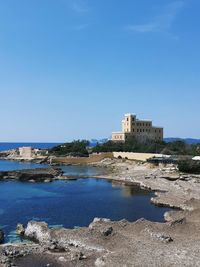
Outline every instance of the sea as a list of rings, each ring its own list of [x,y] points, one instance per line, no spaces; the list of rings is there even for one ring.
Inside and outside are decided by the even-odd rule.
[[[5,142],[0,142],[0,151],[11,150],[9,149],[14,149],[25,146],[26,148],[26,146],[38,149],[49,149],[62,143],[42,143],[26,142],[28,143],[23,142],[19,143]]]

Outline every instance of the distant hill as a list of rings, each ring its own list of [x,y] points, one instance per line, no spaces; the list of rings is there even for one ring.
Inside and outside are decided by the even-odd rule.
[[[171,137],[167,138],[164,138],[164,141],[167,142],[182,141],[183,141],[187,144],[195,144],[200,143],[200,139],[186,138],[176,138]]]
[[[108,139],[106,138],[102,139],[97,140],[99,139],[94,139],[90,140],[90,147],[94,147],[98,144],[102,144],[108,141]]]
[[[200,139],[188,138],[168,137],[170,138],[164,138],[164,141],[168,143],[178,141],[183,141],[187,144],[196,144],[200,143]],[[97,144],[101,144],[105,143],[110,139],[105,138],[103,139],[91,139],[90,142],[90,147],[95,147]]]

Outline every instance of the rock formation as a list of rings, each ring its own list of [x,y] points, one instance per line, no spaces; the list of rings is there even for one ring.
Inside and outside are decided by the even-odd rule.
[[[50,181],[59,176],[63,173],[60,169],[56,168],[40,168],[36,169],[29,169],[13,171],[1,171],[0,174],[0,179],[3,180],[9,179],[13,179],[21,181],[34,181],[38,182],[47,180]]]

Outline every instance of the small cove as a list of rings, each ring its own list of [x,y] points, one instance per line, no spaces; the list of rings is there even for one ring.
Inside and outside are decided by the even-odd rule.
[[[136,221],[137,219],[144,218],[153,221],[164,222],[163,214],[170,209],[162,207],[157,207],[151,204],[150,200],[154,193],[148,190],[142,189],[134,185],[121,185],[107,180],[91,178],[103,171],[99,168],[84,166],[62,166],[65,175],[80,176],[88,177],[72,181],[55,181],[51,183],[23,183],[15,181],[0,181],[0,226],[4,231],[6,235],[6,241],[16,242],[18,239],[14,233],[17,223],[22,223],[26,225],[29,220],[45,221],[50,225],[55,227],[62,226],[69,228],[88,226],[91,221],[96,217],[110,218],[112,220],[117,220],[126,219],[130,221]],[[22,163],[18,163],[14,162],[14,164],[20,164],[20,168]],[[31,164],[28,167],[33,168]],[[39,165],[36,167],[44,167]]]

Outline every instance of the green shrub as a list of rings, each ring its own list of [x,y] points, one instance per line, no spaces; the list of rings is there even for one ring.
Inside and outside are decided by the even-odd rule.
[[[54,147],[53,148],[49,150],[49,153],[54,155],[61,156],[68,156],[66,155],[73,156],[88,156],[89,152],[88,154],[87,146],[89,145],[89,142],[85,140],[76,140],[78,141],[68,142],[70,143],[65,143],[61,145]]]
[[[200,161],[188,160],[182,160],[184,161],[179,161],[178,164],[179,171],[192,174],[200,174]]]
[[[194,145],[189,145],[182,141],[177,141],[168,143],[149,139],[139,139],[130,136],[124,141],[126,142],[117,142],[109,141],[103,144],[99,144],[91,150],[96,153],[103,152],[129,152],[150,153],[160,153],[170,155],[200,155],[200,144]]]

